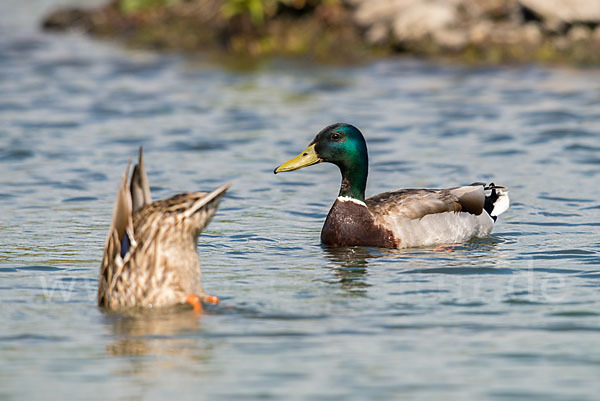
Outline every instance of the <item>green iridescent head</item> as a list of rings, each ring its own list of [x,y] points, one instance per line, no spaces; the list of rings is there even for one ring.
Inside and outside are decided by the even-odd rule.
[[[368,157],[366,143],[362,134],[356,127],[348,124],[338,123],[329,126],[320,131],[306,149],[295,158],[274,169],[274,173],[296,170],[305,167],[322,162],[329,162],[338,166],[342,174],[342,181],[339,196],[346,196],[363,201],[368,171]]]

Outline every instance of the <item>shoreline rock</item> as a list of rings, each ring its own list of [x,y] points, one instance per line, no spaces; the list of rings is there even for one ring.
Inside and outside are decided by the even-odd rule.
[[[123,11],[123,0],[113,0],[101,8],[86,10],[75,8],[60,9],[48,15],[42,23],[43,29],[51,31],[79,30],[100,38],[116,39],[130,46],[182,52],[202,52],[222,60],[230,57],[245,58],[250,62],[268,56],[308,57],[327,63],[360,61],[380,52],[362,40],[360,29],[354,24],[347,23],[352,17],[349,9],[340,3],[317,0],[268,0],[278,6],[272,15],[265,11],[264,20],[258,23],[248,11],[229,16],[226,7],[228,0],[165,0],[165,6],[141,8],[127,13]]]
[[[414,54],[431,57],[443,56],[471,62],[495,63],[532,62],[566,63],[582,65],[600,65],[600,1],[594,0],[411,0],[351,0],[351,4],[355,7],[354,16],[357,23],[366,30],[366,40],[372,43],[392,43],[398,48]]]
[[[262,0],[263,9],[230,9],[231,4],[242,5],[253,1],[211,0],[152,0],[152,6],[125,10],[124,2],[133,0],[112,0],[102,8],[89,10],[70,8],[54,11],[43,21],[43,28],[49,30],[77,29],[99,37],[120,39],[129,45],[188,52],[202,51],[255,58],[274,55],[305,56],[327,62],[357,61],[397,53],[411,54],[429,58],[443,58],[472,63],[522,63],[535,62],[586,65],[600,65],[600,0],[328,0]],[[136,0],[140,5],[151,0]]]

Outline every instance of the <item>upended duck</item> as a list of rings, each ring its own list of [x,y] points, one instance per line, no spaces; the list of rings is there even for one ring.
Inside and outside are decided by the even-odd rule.
[[[338,123],[329,126],[320,131],[306,149],[296,157],[275,168],[274,173],[291,171],[322,162],[333,163],[339,167],[342,177],[339,194],[326,219],[321,234],[321,241],[324,245],[337,247],[358,246],[367,246],[391,248],[401,248],[461,243],[475,237],[481,237],[489,235],[498,216],[508,209],[510,203],[507,191],[503,191],[504,187],[479,183],[447,189],[404,189],[379,194],[365,200],[365,192],[368,170],[368,157],[365,139],[359,129],[349,124]],[[486,196],[487,190],[492,191]]]
[[[230,184],[223,185],[209,193],[201,192],[179,194],[163,200],[152,201],[148,181],[143,162],[142,150],[140,147],[138,164],[134,167],[129,186],[128,182],[129,163],[117,194],[111,227],[106,242],[100,272],[97,299],[99,306],[112,310],[133,307],[158,307],[189,303],[197,310],[202,310],[202,303],[219,303],[218,297],[207,295],[202,288],[200,260],[196,250],[198,236],[214,215]]]

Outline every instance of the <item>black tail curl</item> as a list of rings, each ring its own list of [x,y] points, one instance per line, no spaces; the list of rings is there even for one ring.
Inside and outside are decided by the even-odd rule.
[[[506,188],[501,186],[497,186],[493,183],[491,183],[487,186],[484,186],[484,189],[487,190],[491,189],[491,194],[486,196],[484,205],[484,209],[490,216],[495,222],[497,220],[497,216],[492,216],[492,212],[494,208],[494,205],[497,200],[499,195],[495,189],[502,189]]]

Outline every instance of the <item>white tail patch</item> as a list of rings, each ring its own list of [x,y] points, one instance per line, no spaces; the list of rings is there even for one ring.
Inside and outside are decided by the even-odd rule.
[[[359,200],[346,196],[339,196],[337,199],[338,201],[343,202],[351,202],[367,207],[365,203]]]
[[[490,215],[493,216],[498,216],[505,212],[509,207],[510,205],[510,200],[508,195],[508,191],[507,191],[497,190],[498,198],[494,203],[494,207]]]

